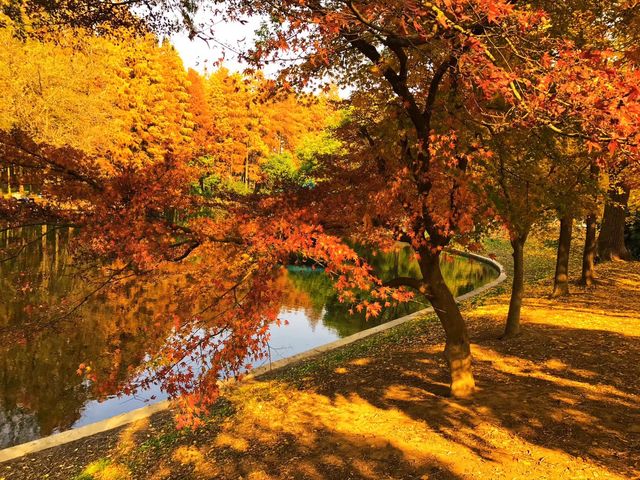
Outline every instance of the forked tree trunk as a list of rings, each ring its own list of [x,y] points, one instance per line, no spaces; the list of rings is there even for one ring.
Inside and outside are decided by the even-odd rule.
[[[572,235],[573,221],[572,217],[564,216],[560,222],[560,232],[558,244],[557,258],[552,297],[557,297],[569,294],[569,286],[568,282],[569,276],[569,257]]]
[[[582,264],[582,271],[580,283],[585,286],[589,286],[593,285],[595,278],[595,261],[597,249],[596,230],[597,232],[597,218],[595,213],[586,216],[586,230]]]
[[[453,295],[444,281],[439,263],[440,257],[440,252],[421,251],[420,268],[427,287],[427,295],[444,329],[446,337],[445,356],[450,370],[451,382],[451,395],[455,397],[466,397],[473,393],[475,386],[472,370],[472,364],[469,338],[467,328],[459,308]]]
[[[618,184],[614,183],[609,189],[608,198],[606,202],[605,207],[600,235],[598,239],[598,254],[600,261],[623,260],[630,260],[630,255],[625,244],[624,238],[625,222],[628,203],[630,195],[630,187],[625,184]]]
[[[511,243],[513,251],[514,266],[513,273],[512,289],[508,314],[507,317],[505,332],[501,338],[505,339],[513,337],[520,333],[520,322],[521,312],[524,290],[524,248],[528,234],[523,234],[512,239]]]

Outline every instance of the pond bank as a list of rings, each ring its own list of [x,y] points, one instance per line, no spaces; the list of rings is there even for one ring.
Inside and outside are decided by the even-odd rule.
[[[17,256],[8,262],[0,262],[0,316],[7,341],[0,343],[0,450],[69,430],[78,430],[58,438],[74,439],[80,433],[96,433],[96,423],[105,420],[111,426],[136,416],[128,412],[168,399],[158,381],[140,395],[124,394],[120,386],[126,383],[127,370],[143,368],[145,356],[158,351],[172,333],[176,291],[182,280],[166,278],[157,283],[136,280],[125,288],[98,293],[53,329],[41,329],[21,342],[11,341],[11,331],[19,336],[31,330],[29,323],[53,313],[57,304],[81,302],[91,283],[100,281],[100,273],[89,268],[86,279],[77,273],[79,266],[70,254],[74,232],[69,229],[54,229],[43,226],[0,232],[0,250],[8,248]],[[419,295],[409,302],[384,308],[376,318],[367,320],[364,314],[349,315],[348,306],[340,303],[332,281],[319,270],[298,266],[289,266],[279,271],[275,281],[283,293],[278,302],[278,318],[284,323],[270,328],[269,358],[256,362],[255,367],[313,349],[423,309],[428,301]],[[484,263],[448,253],[442,257],[441,266],[445,280],[456,296],[472,291],[497,277],[496,269]],[[392,252],[361,251],[381,278],[416,275],[419,268],[409,249],[400,245]],[[110,387],[100,391],[75,372],[80,364],[89,364],[97,378],[109,379]],[[7,459],[9,451],[0,451],[0,460]],[[25,284],[31,288],[17,291],[15,286]],[[181,311],[182,315],[189,316],[189,307]],[[34,314],[33,305],[40,306]]]
[[[157,413],[172,408],[172,402],[166,400],[81,427],[55,434],[36,440],[0,450],[0,462],[4,462],[50,448],[56,447],[123,426],[146,418]],[[433,313],[433,307],[424,309],[340,339],[282,359],[252,370],[247,379],[256,379],[268,373],[327,352],[335,350],[372,336],[378,334]],[[455,299],[459,302],[463,302],[494,288],[506,279],[506,273],[502,265],[490,258],[471,253],[458,250],[450,250],[450,253],[486,264],[496,270],[496,279]]]
[[[601,286],[586,290],[573,286],[574,295],[564,300],[548,300],[549,283],[536,281],[553,270],[552,250],[541,245],[530,258],[523,336],[507,342],[497,341],[506,311],[506,286],[464,304],[472,336],[478,394],[468,401],[446,398],[446,367],[441,355],[443,337],[432,317],[409,323],[229,389],[207,426],[196,432],[175,432],[169,412],[163,412],[141,422],[0,465],[0,476],[13,479],[58,478],[97,479],[249,478],[253,479],[300,478],[633,478],[640,473],[640,436],[638,368],[640,359],[640,265],[636,263],[600,266]],[[500,261],[509,262],[505,242],[494,242],[487,247]]]

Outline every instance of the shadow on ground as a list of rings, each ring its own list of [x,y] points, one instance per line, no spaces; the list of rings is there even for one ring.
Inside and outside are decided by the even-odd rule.
[[[436,324],[427,334],[333,367],[311,373],[302,383],[288,380],[286,375],[243,386],[230,397],[239,410],[207,447],[188,447],[209,459],[214,473],[231,478],[239,474],[267,478],[632,478],[640,476],[640,276],[638,265],[622,267],[611,265],[607,283],[590,290],[575,289],[571,298],[554,301],[547,299],[546,285],[532,292],[526,306],[524,334],[505,343],[496,339],[502,329],[498,320],[504,317],[505,298],[497,298],[468,314],[474,342],[475,374],[480,391],[470,401],[446,398],[447,383],[439,328]]]
[[[438,324],[428,324],[424,335],[404,337],[391,344],[381,343],[374,348],[329,367],[311,368],[293,376],[285,371],[259,381],[243,383],[226,394],[231,415],[221,417],[199,432],[175,435],[167,418],[125,429],[111,450],[111,464],[119,476],[94,478],[200,479],[204,478],[299,479],[449,479],[640,478],[640,264],[607,266],[607,282],[592,290],[576,289],[568,299],[548,300],[546,285],[531,292],[526,303],[523,335],[506,342],[497,340],[505,313],[505,297],[492,298],[467,313],[473,340],[474,368],[479,391],[471,400],[456,400],[447,397],[447,377],[441,351],[443,341]]]

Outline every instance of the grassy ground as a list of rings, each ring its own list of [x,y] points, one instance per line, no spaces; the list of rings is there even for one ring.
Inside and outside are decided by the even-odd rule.
[[[167,412],[123,428],[0,466],[0,478],[142,479],[193,479],[216,478],[272,479],[308,478],[313,479],[485,479],[640,478],[640,263],[617,263],[599,267],[600,284],[591,290],[572,286],[572,296],[550,301],[550,277],[554,264],[553,242],[535,238],[528,247],[527,294],[523,315],[523,335],[505,342],[499,340],[508,301],[508,284],[463,305],[473,340],[474,370],[479,391],[471,400],[457,400],[446,397],[447,377],[442,354],[443,334],[434,318],[428,317],[251,382],[243,383],[227,391],[207,426],[196,432],[176,432]],[[492,253],[511,271],[509,250],[503,239],[487,242],[487,253]],[[577,272],[578,256],[572,259],[573,272]]]

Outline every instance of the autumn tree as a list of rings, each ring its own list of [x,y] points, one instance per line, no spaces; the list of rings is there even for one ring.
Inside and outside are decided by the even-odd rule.
[[[266,79],[259,73],[230,73],[226,68],[220,68],[207,77],[205,82],[208,105],[218,130],[218,139],[208,147],[209,154],[216,166],[216,174],[226,181],[242,181],[245,192],[263,183],[266,170],[274,172],[288,163],[291,171],[296,170],[301,164],[296,152],[306,144],[307,152],[314,137],[328,133],[336,115],[331,99],[325,95],[311,95],[275,89],[274,82]],[[326,141],[330,144],[331,138],[325,137]],[[271,166],[266,165],[271,160]]]
[[[571,242],[571,229],[574,217],[590,206],[598,186],[592,184],[589,172],[590,159],[586,151],[581,148],[581,143],[559,135],[546,127],[530,129],[507,129],[491,136],[493,159],[482,163],[484,182],[492,208],[496,211],[499,221],[508,230],[513,250],[514,268],[510,305],[503,338],[509,338],[520,333],[520,314],[524,289],[524,247],[533,228],[543,229],[560,219],[560,233],[554,281],[554,295],[559,295],[563,291],[568,291],[568,254]]]
[[[135,106],[123,116],[122,145],[133,145],[115,156],[109,151],[87,155],[82,149],[37,143],[30,146],[32,163],[53,186],[47,192],[55,201],[33,211],[15,202],[0,203],[0,215],[15,223],[44,215],[92,228],[83,228],[78,247],[79,258],[110,260],[112,283],[132,274],[150,282],[165,275],[183,275],[190,282],[174,292],[180,302],[193,308],[176,317],[173,340],[152,355],[148,365],[193,412],[214,399],[220,372],[240,373],[250,357],[259,358],[271,323],[277,319],[277,270],[293,258],[319,265],[335,280],[341,301],[370,316],[379,314],[385,303],[409,299],[408,288],[425,294],[434,307],[446,336],[445,355],[451,372],[451,394],[463,396],[474,391],[469,333],[456,301],[444,281],[440,264],[441,252],[454,240],[465,242],[486,220],[487,209],[479,166],[496,158],[485,131],[538,128],[631,154],[636,144],[638,108],[637,73],[632,69],[611,68],[615,60],[605,51],[583,52],[548,35],[549,22],[546,13],[508,1],[467,0],[420,3],[393,1],[358,2],[303,0],[272,2],[237,0],[224,3],[228,18],[259,14],[271,20],[247,57],[257,65],[269,60],[280,61],[283,51],[293,55],[294,61],[278,80],[282,90],[314,88],[325,79],[354,87],[352,120],[344,128],[345,154],[328,156],[318,165],[316,186],[292,185],[284,191],[216,191],[208,199],[192,193],[199,172],[191,160],[192,120],[189,115],[186,79],[169,75],[178,67],[174,54],[166,44],[154,52],[154,64],[124,62],[122,81],[133,75],[135,85],[121,94]],[[401,277],[382,283],[346,239],[387,249],[399,239],[410,244],[419,260],[420,278]],[[234,137],[236,128],[216,122],[222,137],[234,139],[229,149],[242,162],[245,184],[252,178],[250,154],[262,140],[260,118],[247,102],[236,97],[232,111],[251,134]],[[247,100],[255,92],[252,82],[222,80],[218,91],[238,89]],[[135,376],[131,388],[149,383]],[[166,215],[167,210],[183,212],[179,219]],[[93,165],[109,166],[107,176]]]
[[[488,35],[506,40],[517,37],[525,25],[533,38],[541,33],[541,13],[516,9],[506,2],[454,2],[424,6],[397,2],[357,4],[348,2],[309,2],[251,3],[251,8],[261,7],[264,13],[282,21],[275,24],[271,37],[262,41],[254,53],[258,61],[267,53],[283,50],[305,52],[308,61],[289,70],[294,79],[304,82],[327,74],[346,84],[353,83],[360,87],[364,116],[380,115],[377,125],[363,125],[363,135],[367,140],[357,157],[377,162],[377,181],[384,181],[388,187],[365,198],[375,211],[370,215],[378,223],[368,237],[403,239],[410,242],[420,257],[422,281],[401,278],[391,283],[423,291],[434,306],[446,333],[445,353],[451,370],[451,386],[453,395],[467,395],[474,389],[468,333],[463,319],[453,297],[443,281],[439,265],[440,253],[451,241],[473,231],[477,197],[472,185],[474,165],[478,158],[489,156],[486,146],[476,140],[477,129],[464,124],[486,120],[477,104],[488,106],[491,99],[499,98],[503,105],[517,105],[521,94],[511,80],[516,74],[497,60],[495,46],[487,41]],[[248,2],[234,2],[235,8],[246,8]],[[384,212],[374,205],[384,205]],[[290,28],[283,22],[291,19]],[[454,114],[456,106],[462,114]]]
[[[588,152],[582,141],[576,141],[570,138],[557,137],[545,152],[551,159],[552,167],[548,179],[547,202],[559,223],[558,243],[552,297],[564,296],[569,294],[569,264],[574,222],[576,218],[589,216],[585,212],[594,211],[594,199],[598,194],[598,186],[593,176],[591,166],[595,164],[595,159]]]
[[[204,79],[199,73],[190,68],[187,73],[187,88],[189,108],[191,119],[194,125],[191,140],[194,146],[194,156],[200,156],[210,154],[213,148],[213,143],[221,140],[216,127],[216,119],[214,119],[207,97],[207,93]]]
[[[6,29],[0,78],[10,101],[0,104],[0,161],[3,166],[26,169],[41,188],[27,202],[12,198],[0,199],[0,219],[3,232],[23,227],[78,228],[73,240],[74,260],[82,271],[96,274],[83,276],[83,294],[115,292],[134,278],[143,292],[167,281],[166,297],[179,307],[165,313],[172,327],[171,340],[149,351],[149,360],[126,376],[90,368],[92,358],[81,369],[97,385],[118,383],[119,391],[130,392],[159,380],[171,395],[180,396],[191,414],[214,399],[221,371],[233,376],[243,371],[251,359],[263,356],[270,323],[277,321],[280,267],[295,253],[322,263],[326,271],[339,278],[338,286],[346,291],[374,290],[379,287],[355,253],[323,233],[320,227],[306,224],[298,211],[276,208],[273,200],[222,190],[206,199],[192,188],[202,176],[202,168],[193,158],[210,149],[215,153],[220,138],[215,136],[210,144],[194,144],[194,136],[210,137],[206,129],[218,127],[220,118],[212,114],[214,125],[209,125],[207,109],[193,74],[190,82],[175,51],[152,35],[121,31],[116,38],[82,30],[59,31],[46,40],[29,37],[23,41]],[[288,148],[297,149],[299,132],[321,132],[320,109],[302,126],[282,127],[276,148],[286,142]],[[78,306],[62,301],[70,310],[30,325],[33,332],[70,317]],[[271,137],[271,130],[255,130],[261,149]],[[287,107],[304,108],[304,102],[288,100]],[[392,294],[386,289],[380,289],[379,299]],[[114,370],[119,368],[117,353],[113,352]],[[253,103],[238,110],[246,112]]]
[[[537,0],[534,4],[543,8],[548,12],[552,21],[550,33],[559,38],[567,38],[574,42],[583,50],[604,51],[609,52],[610,68],[633,71],[637,65],[637,44],[638,4],[624,0],[617,0],[609,2],[599,2],[591,0],[573,0],[560,4],[543,0]],[[616,258],[627,258],[628,254],[624,242],[624,222],[626,206],[626,193],[634,183],[634,165],[637,161],[628,159],[625,153],[618,155],[613,147],[610,155],[591,156],[594,160],[590,169],[593,182],[597,182],[599,177],[604,174],[610,183],[604,194],[605,204],[600,234],[597,240],[597,203],[592,201],[592,206],[585,219],[587,227],[585,238],[581,283],[588,285],[593,284],[594,274],[594,266],[596,255],[602,260],[610,260]],[[590,150],[595,147],[583,145],[583,148]],[[629,120],[621,117],[622,123]]]
[[[577,52],[574,45],[547,34],[551,20],[544,12],[516,6],[509,2],[436,2],[418,5],[401,2],[232,2],[233,13],[258,11],[275,20],[269,35],[264,34],[250,58],[257,62],[274,59],[283,51],[306,57],[306,61],[286,69],[284,75],[289,82],[307,83],[328,76],[346,85],[358,85],[358,94],[354,99],[361,108],[361,148],[352,148],[361,165],[365,158],[376,165],[378,179],[385,178],[386,188],[373,194],[374,185],[360,188],[372,212],[361,217],[373,218],[367,239],[388,237],[410,241],[419,255],[423,280],[398,279],[394,284],[425,291],[443,324],[447,339],[445,352],[452,370],[452,393],[463,395],[473,390],[468,333],[455,301],[442,282],[438,264],[440,253],[454,238],[461,240],[473,231],[481,204],[474,179],[478,162],[493,155],[482,134],[488,126],[498,131],[520,126],[525,129],[537,126],[559,135],[616,148],[618,136],[625,139],[634,134],[622,126],[612,135],[610,124],[615,104],[633,84],[634,71],[607,70],[610,60],[606,52]],[[628,119],[636,118],[635,97],[622,108]],[[593,85],[585,88],[584,79],[597,78]],[[350,228],[356,234],[361,225]],[[374,204],[384,205],[385,213]],[[602,87],[608,95],[602,100]]]
[[[514,130],[494,134],[491,138],[493,157],[482,163],[488,200],[496,213],[500,224],[505,226],[509,234],[509,239],[512,247],[514,264],[511,294],[505,329],[502,338],[509,338],[520,334],[520,321],[524,289],[525,248],[527,240],[534,226],[544,223],[549,206],[545,196],[548,186],[547,182],[551,172],[551,165],[545,152],[551,140],[549,131],[541,130]]]
[[[597,243],[598,258],[602,261],[619,260],[630,260],[630,255],[625,242],[624,234],[625,226],[625,221],[628,211],[628,204],[631,192],[631,181],[626,177],[624,169],[619,170],[612,167],[609,171],[609,183],[600,232]]]
[[[187,71],[187,91],[189,95],[189,110],[193,124],[193,132],[191,140],[193,147],[193,160],[197,165],[200,171],[198,185],[201,193],[206,194],[210,186],[206,184],[208,180],[215,176],[216,172],[215,160],[213,156],[217,146],[222,140],[217,125],[222,119],[214,119],[212,110],[209,104],[205,82],[202,76],[192,68]]]

